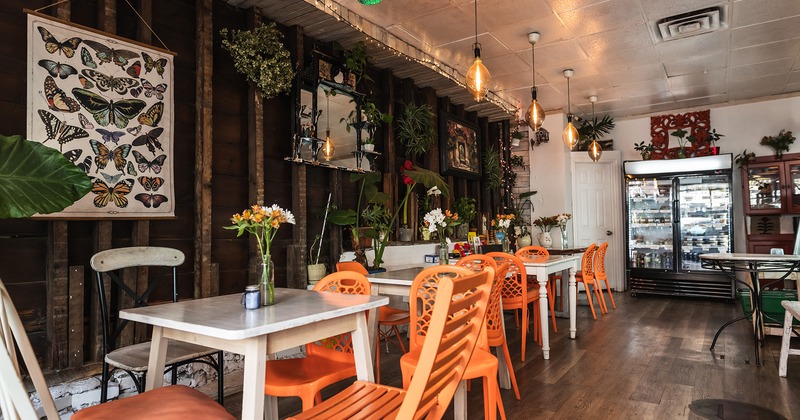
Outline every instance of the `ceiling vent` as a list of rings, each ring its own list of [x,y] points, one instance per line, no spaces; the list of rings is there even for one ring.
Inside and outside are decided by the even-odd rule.
[[[661,19],[656,23],[657,31],[662,41],[668,41],[711,32],[727,27],[725,8],[717,6],[681,14]]]

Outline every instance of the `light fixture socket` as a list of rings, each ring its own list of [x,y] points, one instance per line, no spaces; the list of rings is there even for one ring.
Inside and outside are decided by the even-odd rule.
[[[588,97],[590,103],[596,103],[598,98],[596,95],[592,95]]]
[[[574,70],[572,69],[565,69],[563,72],[564,76],[568,79],[571,78],[574,74]]]
[[[529,43],[533,45],[534,44],[538,42],[540,38],[540,33],[538,32],[532,32],[528,34],[528,39]]]
[[[478,58],[480,57],[481,49],[481,44],[476,42],[476,43],[473,44],[474,50],[474,55],[477,59]]]
[[[531,89],[531,95],[533,101],[537,100],[537,89],[534,85]]]

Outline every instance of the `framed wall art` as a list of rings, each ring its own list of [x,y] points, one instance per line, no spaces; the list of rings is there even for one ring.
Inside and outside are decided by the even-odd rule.
[[[60,151],[92,178],[93,190],[64,211],[40,217],[68,219],[99,219],[114,218],[137,219],[174,217],[173,142],[173,53],[36,13],[30,12],[28,16],[27,36],[28,40],[27,138]]]
[[[481,160],[477,126],[444,111],[439,112],[441,169],[443,174],[448,175],[460,176],[465,178],[476,179],[481,178]]]
[[[684,148],[688,156],[704,156],[712,154],[711,145],[706,139],[710,126],[710,110],[701,111],[679,114],[670,114],[651,117],[651,139],[654,149],[651,155],[651,159],[671,159],[678,158],[678,153],[680,149],[677,138],[671,134],[678,130],[684,130],[688,135],[694,135],[698,140],[694,143],[686,141]]]

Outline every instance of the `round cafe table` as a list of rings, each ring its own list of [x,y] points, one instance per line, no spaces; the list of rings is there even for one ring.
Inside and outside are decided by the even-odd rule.
[[[720,270],[736,283],[743,285],[750,290],[753,304],[751,314],[746,314],[742,317],[731,320],[720,327],[716,333],[709,350],[713,351],[718,337],[725,328],[733,323],[753,317],[753,334],[756,365],[761,365],[760,346],[763,346],[764,334],[763,330],[764,318],[761,309],[762,305],[761,296],[764,289],[787,278],[792,272],[800,268],[800,255],[780,255],[736,253],[710,253],[700,255],[701,264],[703,268]],[[778,273],[782,275],[778,278],[772,279],[765,279],[763,286],[758,276],[762,273]],[[737,273],[748,273],[750,277],[750,283],[743,281],[737,277]],[[782,321],[766,317],[777,323]]]

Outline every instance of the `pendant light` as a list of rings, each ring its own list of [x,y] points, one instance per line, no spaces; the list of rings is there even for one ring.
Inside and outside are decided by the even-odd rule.
[[[537,91],[535,81],[535,52],[534,50],[535,44],[539,39],[541,35],[537,32],[532,32],[527,35],[530,45],[531,43],[532,59],[532,86],[531,91],[532,101],[526,112],[526,119],[529,126],[535,133],[542,125],[545,118],[545,112],[537,100]]]
[[[593,130],[591,135],[592,137],[592,141],[588,148],[588,154],[593,162],[597,162],[600,158],[602,154],[603,150],[601,145],[597,142],[596,138],[596,134],[594,130],[595,126],[597,122],[595,115],[595,111],[594,107],[597,100],[597,96],[593,95],[588,98],[592,105],[592,116]]]
[[[326,91],[326,100],[327,104],[326,111],[326,137],[322,147],[323,157],[329,162],[333,156],[335,149],[334,144],[330,136],[330,127],[329,123],[330,111],[330,99],[329,92]]]
[[[469,69],[466,76],[466,85],[468,90],[476,101],[483,99],[488,92],[489,84],[491,80],[491,76],[488,70],[483,63],[480,57],[481,50],[478,41],[477,14],[477,0],[475,0],[475,43],[473,43],[475,59],[472,65]]]
[[[568,94],[568,106],[567,125],[562,133],[562,139],[565,145],[571,150],[577,145],[579,136],[577,129],[573,126],[573,115],[571,114],[570,91],[570,85],[569,80],[574,75],[574,71],[571,69],[566,69],[563,73],[567,80]]]

